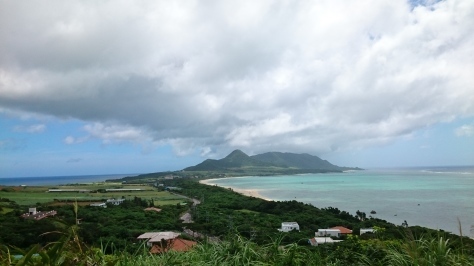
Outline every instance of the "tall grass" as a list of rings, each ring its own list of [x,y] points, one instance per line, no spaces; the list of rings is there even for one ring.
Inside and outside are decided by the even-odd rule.
[[[386,261],[387,265],[404,266],[412,265],[427,266],[464,265],[469,266],[474,264],[473,256],[466,256],[462,250],[458,251],[454,251],[449,244],[449,239],[444,239],[443,237],[435,238],[423,238],[404,242],[399,247],[391,246],[387,248],[387,254]]]
[[[4,247],[0,249],[0,264],[5,265],[106,265],[129,266],[162,265],[217,265],[231,266],[252,265],[286,265],[290,266],[297,265],[398,265],[402,266],[415,265],[425,266],[432,265],[474,265],[474,256],[468,252],[463,252],[452,248],[449,240],[442,237],[428,237],[416,239],[407,239],[401,242],[381,241],[388,244],[377,245],[387,255],[381,260],[372,258],[363,254],[363,250],[345,250],[340,246],[323,246],[311,249],[296,244],[282,245],[283,233],[267,244],[259,245],[237,234],[232,234],[226,239],[218,243],[200,243],[188,252],[179,252],[171,251],[157,255],[150,254],[148,248],[144,243],[132,253],[112,249],[113,253],[109,255],[105,252],[112,243],[107,243],[99,248],[89,247],[80,241],[77,232],[78,226],[73,224],[60,240],[43,247],[37,245],[26,251],[17,250]],[[345,252],[354,252],[350,262],[341,255]],[[24,256],[18,260],[12,259],[11,254],[14,250],[15,255],[19,253]],[[319,251],[323,249],[332,250],[330,254]]]
[[[136,266],[147,265],[217,265],[231,265],[235,266],[248,265],[329,265],[318,257],[316,253],[295,244],[287,245],[280,245],[282,237],[276,239],[268,245],[260,246],[236,234],[235,236],[225,241],[217,243],[203,243],[198,245],[190,251],[183,253],[171,251],[160,255],[153,255],[141,254],[133,257],[133,259],[125,261],[121,260],[118,265]]]

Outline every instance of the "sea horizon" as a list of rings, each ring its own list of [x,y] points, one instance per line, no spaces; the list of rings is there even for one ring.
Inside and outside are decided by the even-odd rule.
[[[103,182],[110,179],[117,179],[129,176],[135,176],[141,174],[111,174],[89,175],[66,175],[46,176],[14,177],[0,177],[0,186],[19,186],[23,185],[30,186],[55,185],[61,185],[81,183],[86,183]]]

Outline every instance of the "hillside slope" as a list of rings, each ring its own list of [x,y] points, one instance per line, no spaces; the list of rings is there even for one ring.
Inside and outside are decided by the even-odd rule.
[[[320,159],[319,157],[307,154],[284,153],[280,152],[269,152],[252,156],[250,157],[260,161],[265,162],[283,167],[287,167],[301,169],[312,169],[335,170],[341,170],[341,167],[334,165],[329,162],[325,160]]]
[[[183,169],[185,171],[203,171],[220,172],[231,171],[249,174],[295,174],[304,173],[327,172],[339,172],[350,169],[359,169],[357,168],[349,168],[336,166],[327,161],[315,156],[307,154],[302,154],[275,152],[269,152],[252,156],[249,156],[240,150],[235,150],[223,159],[216,160],[214,159],[208,159],[199,164]]]
[[[256,167],[261,168],[270,167],[274,167],[274,165],[263,161],[257,160],[249,156],[240,150],[235,150],[224,158],[217,160],[212,159],[208,159],[197,165],[185,168],[184,171],[216,171],[229,169],[244,168],[249,168]]]

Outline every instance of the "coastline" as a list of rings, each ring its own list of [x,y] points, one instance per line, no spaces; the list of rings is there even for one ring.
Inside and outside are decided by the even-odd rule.
[[[216,186],[229,189],[245,196],[253,197],[262,199],[267,201],[271,201],[273,199],[266,198],[259,193],[261,191],[258,189],[240,189],[229,186],[222,186],[214,183],[212,182],[219,179],[215,178],[213,179],[208,179],[200,180],[199,183],[207,185]]]
[[[469,215],[474,209],[472,205],[472,184],[474,171],[463,169],[456,171],[450,168],[441,174],[437,172],[429,172],[424,168],[421,170],[389,169],[349,172],[339,175],[325,174],[307,175],[276,176],[263,178],[258,176],[252,177],[251,180],[233,182],[225,179],[236,179],[245,177],[230,177],[201,180],[200,183],[228,188],[247,196],[262,198],[268,201],[278,201],[295,200],[321,208],[331,207],[340,209],[352,214],[359,210],[368,214],[373,210],[377,211],[373,217],[399,225],[407,221],[410,226],[420,226],[436,230],[440,229],[455,234],[459,234],[459,220],[462,224],[464,233],[474,226],[473,218]],[[238,185],[239,189],[233,188],[233,184]],[[268,198],[264,197],[259,193],[264,193]],[[474,233],[470,232],[470,237],[474,237]]]

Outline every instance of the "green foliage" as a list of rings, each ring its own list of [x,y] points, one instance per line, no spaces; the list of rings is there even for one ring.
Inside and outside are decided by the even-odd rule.
[[[116,206],[111,205],[106,208],[88,206],[84,207],[67,205],[53,208],[57,211],[56,217],[44,219],[38,221],[26,219],[19,217],[21,213],[15,212],[0,215],[0,244],[7,244],[11,246],[22,248],[28,248],[35,244],[43,246],[50,242],[58,241],[60,237],[58,234],[43,234],[46,232],[64,231],[66,224],[73,225],[79,223],[77,229],[77,233],[83,240],[88,245],[100,246],[100,242],[109,242],[114,243],[115,248],[123,249],[131,246],[136,237],[146,231],[158,231],[181,230],[181,225],[179,217],[183,211],[171,205],[161,206],[162,212],[147,212],[143,210],[148,205],[148,201],[137,197],[132,200],[126,200],[122,205]],[[111,252],[110,245],[106,252]]]
[[[0,249],[0,264],[5,265],[156,265],[277,265],[419,265],[473,265],[473,255],[463,255],[460,251],[450,248],[449,242],[443,238],[422,238],[411,241],[401,241],[359,240],[356,236],[340,244],[326,245],[310,248],[303,247],[295,244],[284,244],[285,234],[280,234],[264,245],[259,245],[237,234],[231,234],[222,241],[215,243],[204,242],[199,244],[188,252],[179,252],[171,251],[158,255],[152,255],[148,253],[146,247],[142,245],[133,253],[116,250],[111,254],[106,254],[107,245],[100,248],[89,247],[80,241],[74,226],[68,229],[68,232],[60,240],[44,247],[37,245],[28,250],[19,252],[24,256],[19,259],[12,258],[10,250],[4,248]]]
[[[463,254],[462,250],[453,250],[449,242],[449,239],[445,239],[442,237],[437,238],[422,238],[414,240],[407,240],[396,246],[390,246],[387,250],[388,254],[386,260],[387,264],[392,265],[421,265],[419,266],[437,265],[441,266],[448,265],[474,265],[474,258],[472,253],[468,256]]]
[[[192,210],[193,218],[196,223],[188,227],[213,235],[226,235],[233,227],[242,235],[252,239],[260,244],[265,244],[270,238],[277,235],[282,222],[296,221],[300,226],[301,232],[290,232],[284,240],[285,244],[298,242],[300,238],[311,238],[319,228],[326,228],[341,225],[350,228],[362,228],[369,219],[363,222],[346,212],[334,208],[320,209],[308,204],[295,201],[287,201],[279,202],[244,196],[231,190],[215,186],[203,185],[193,181],[180,179],[176,181],[167,181],[167,184],[183,188],[182,193],[188,196],[203,201]],[[382,227],[396,227],[381,220],[369,221]]]
[[[295,201],[278,202],[243,196],[228,189],[200,184],[189,179],[168,180],[166,185],[182,187],[181,193],[200,200],[201,204],[194,206],[169,205],[160,207],[162,212],[145,212],[144,208],[150,205],[151,201],[137,197],[125,201],[122,205],[105,208],[73,205],[54,207],[58,213],[54,219],[49,218],[38,221],[20,219],[21,210],[0,215],[0,265],[7,265],[473,265],[474,255],[474,240],[420,227],[403,227],[394,225],[380,219],[366,218],[362,220],[336,208],[319,209],[311,205]],[[135,241],[138,235],[147,231],[182,231],[183,224],[177,219],[189,207],[195,223],[185,225],[194,231],[220,237],[221,241],[201,243],[189,252],[181,253],[171,251],[157,256],[150,255],[146,246]],[[373,227],[376,233],[347,237],[343,242],[312,247],[307,242],[318,228],[325,228],[340,225],[354,229]],[[281,233],[276,230],[285,221],[295,221],[299,223],[302,232]],[[11,254],[22,254],[21,258],[15,259]]]
[[[328,161],[320,159],[319,157],[307,154],[281,153],[283,152],[267,152],[267,153],[251,156],[251,158],[261,161],[284,167],[289,167],[303,169],[319,169],[340,171],[341,168],[328,162]]]

